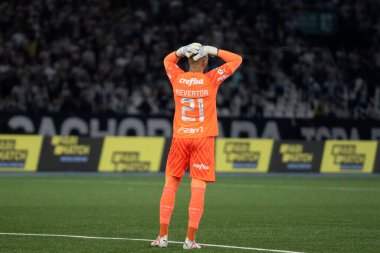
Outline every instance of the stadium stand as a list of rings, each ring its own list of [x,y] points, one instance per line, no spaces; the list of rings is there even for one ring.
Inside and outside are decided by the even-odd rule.
[[[221,87],[217,100],[219,115],[232,116],[290,118],[310,118],[323,117],[365,119],[380,119],[380,19],[378,13],[380,1],[370,0],[346,1],[342,0],[322,1],[305,0],[215,1],[185,0],[167,1],[67,0],[9,0],[0,2],[0,111],[43,113],[54,112],[71,113],[75,112],[160,115],[172,115],[174,108],[170,86],[162,65],[163,57],[174,48],[195,41],[238,52],[244,56],[244,61],[239,71]],[[302,20],[299,16],[311,12],[316,13],[328,13],[336,22],[330,33],[320,35],[308,34],[301,30]],[[211,68],[219,62],[211,61]]]

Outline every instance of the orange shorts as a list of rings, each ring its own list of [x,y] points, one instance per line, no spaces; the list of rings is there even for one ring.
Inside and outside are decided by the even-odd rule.
[[[170,149],[166,166],[166,174],[176,177],[182,177],[186,171],[189,166],[190,168],[190,177],[196,179],[202,180],[208,182],[215,182],[215,171],[214,148],[214,137],[192,138],[177,138],[173,137]]]

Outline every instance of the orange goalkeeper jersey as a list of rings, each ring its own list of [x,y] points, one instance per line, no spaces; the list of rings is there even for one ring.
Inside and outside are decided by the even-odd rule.
[[[239,55],[223,50],[218,50],[218,57],[225,61],[225,64],[206,73],[194,72],[185,72],[176,64],[179,59],[174,52],[168,55],[164,60],[165,68],[173,89],[175,104],[175,112],[173,126],[173,136],[181,138],[197,138],[209,136],[218,136],[218,127],[216,105],[216,98],[219,85],[225,80],[240,66],[242,59]]]

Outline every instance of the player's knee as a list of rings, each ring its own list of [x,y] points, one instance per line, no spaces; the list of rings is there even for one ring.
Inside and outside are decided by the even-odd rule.
[[[207,184],[205,181],[197,179],[192,179],[191,184],[191,188],[199,188],[204,189],[206,188],[206,184]]]
[[[181,180],[180,178],[175,177],[167,175],[166,177],[165,188],[169,188],[174,189],[174,192],[176,192],[179,187]]]

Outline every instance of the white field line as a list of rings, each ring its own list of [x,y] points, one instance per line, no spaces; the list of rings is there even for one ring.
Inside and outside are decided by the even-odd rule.
[[[57,234],[29,233],[10,233],[0,232],[0,235],[7,236],[18,236],[51,237],[73,238],[86,239],[109,240],[116,240],[139,241],[150,242],[154,240],[152,239],[128,238],[122,237],[104,237],[92,236],[70,235]],[[226,245],[206,244],[200,243],[201,246],[221,248],[238,249],[244,250],[261,251],[269,252],[284,253],[306,253],[304,252],[292,251],[273,249],[269,249],[249,247],[234,246]],[[175,241],[169,241],[170,243],[179,244],[183,244],[183,242]]]

